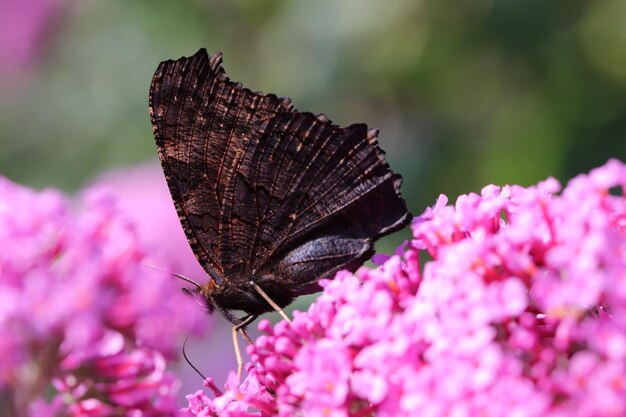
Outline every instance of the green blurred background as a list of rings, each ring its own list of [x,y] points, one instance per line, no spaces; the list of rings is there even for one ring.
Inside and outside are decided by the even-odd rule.
[[[55,186],[72,192],[104,170],[157,159],[147,112],[147,91],[153,73],[160,61],[195,53],[199,47],[223,51],[227,74],[253,89],[290,96],[299,109],[325,113],[337,124],[364,122],[381,129],[380,141],[393,168],[405,177],[404,191],[412,211],[418,214],[442,192],[453,200],[460,193],[478,190],[487,183],[529,185],[551,175],[563,180],[605,162],[610,157],[626,158],[626,1],[581,1],[510,0],[465,2],[433,0],[264,1],[152,0],[0,0],[0,154],[0,174],[34,187]]]

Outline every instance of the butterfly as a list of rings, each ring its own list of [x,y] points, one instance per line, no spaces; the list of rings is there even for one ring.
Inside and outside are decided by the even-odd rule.
[[[401,176],[391,171],[377,142],[378,131],[360,123],[342,127],[335,125],[325,115],[296,111],[290,99],[252,91],[229,79],[222,66],[222,53],[209,54],[201,48],[194,56],[161,62],[154,75],[149,92],[149,110],[158,152],[173,201],[192,250],[209,277],[208,282],[191,290],[202,297],[209,311],[216,310],[235,325],[247,324],[263,313],[287,305],[298,296],[319,291],[318,281],[343,269],[354,271],[373,255],[374,240],[405,226],[412,218],[400,193]],[[234,316],[233,309],[247,313],[244,319]]]

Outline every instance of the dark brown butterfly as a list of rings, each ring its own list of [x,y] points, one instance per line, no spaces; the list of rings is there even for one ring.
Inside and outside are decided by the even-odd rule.
[[[247,312],[246,320],[273,309],[252,284],[258,285],[280,308],[286,306],[297,296],[319,291],[318,279],[331,277],[340,269],[354,270],[372,255],[374,240],[405,226],[411,219],[400,193],[401,177],[391,171],[377,142],[378,130],[359,124],[342,127],[334,125],[324,116],[296,110],[289,99],[252,91],[229,80],[222,67],[222,53],[209,56],[204,48],[191,57],[161,62],[153,78],[149,94],[151,120],[161,162],[182,225],[194,253],[210,277],[209,282],[193,291],[205,297],[208,310],[216,310],[236,325],[243,321],[231,314],[231,309]]]

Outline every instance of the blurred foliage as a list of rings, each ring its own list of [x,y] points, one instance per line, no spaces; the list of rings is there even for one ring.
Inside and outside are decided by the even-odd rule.
[[[147,111],[147,91],[153,73],[160,61],[195,53],[199,47],[223,51],[228,75],[250,88],[292,97],[298,108],[326,114],[339,125],[363,121],[382,130],[380,140],[392,167],[405,177],[404,193],[413,212],[418,214],[442,192],[453,198],[491,183],[531,184],[551,175],[563,180],[605,162],[610,157],[626,158],[626,2],[618,0],[597,1],[489,0],[463,2],[435,0],[382,2],[375,0],[314,1],[102,0],[0,0],[6,20],[20,7],[20,26],[3,26],[5,42],[0,47],[20,50],[20,34],[33,25],[29,59],[7,60],[0,67],[0,174],[36,187],[52,185],[72,191],[98,173],[111,168],[157,158]],[[29,12],[40,17],[42,4],[52,2],[43,19],[29,21]]]

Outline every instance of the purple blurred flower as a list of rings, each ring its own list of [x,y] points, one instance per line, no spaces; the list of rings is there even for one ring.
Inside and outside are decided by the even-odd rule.
[[[70,399],[70,414],[79,416],[87,414],[108,415],[133,415],[137,413],[144,415],[165,416],[172,415],[177,408],[175,393],[179,383],[173,375],[165,372],[166,363],[164,357],[156,350],[136,348],[129,352],[120,351],[115,353],[110,352],[106,355],[93,357],[82,361],[74,366],[61,365],[61,377],[55,380],[55,388],[62,393],[65,399]],[[80,375],[80,380],[75,376]]]
[[[253,362],[247,366],[248,375],[241,385],[234,376],[226,385],[225,392],[213,399],[201,392],[188,397],[190,406],[182,411],[193,416],[371,416],[620,416],[626,414],[626,164],[613,160],[602,167],[572,180],[559,196],[560,185],[552,178],[531,188],[486,186],[482,193],[460,196],[452,207],[444,196],[413,223],[414,239],[402,257],[396,254],[377,269],[362,268],[354,275],[342,271],[331,281],[323,281],[324,292],[306,313],[295,312],[292,325],[282,321],[273,327],[265,320],[258,325],[264,333],[249,350]],[[419,250],[427,250],[434,259],[419,269]]]
[[[168,274],[148,268],[146,264],[154,263],[139,241],[131,223],[121,218],[111,196],[96,187],[84,193],[79,211],[73,210],[68,200],[56,190],[32,191],[0,177],[0,324],[0,407],[9,415],[131,415],[138,410],[145,415],[175,415],[176,381],[164,369],[164,360],[179,355],[182,334],[191,326],[192,312],[198,308],[181,294],[178,283]],[[56,392],[51,401],[44,401],[44,397]]]
[[[66,2],[62,0],[0,0],[0,41],[0,74],[4,72],[16,72],[30,65],[44,43],[46,33],[54,19],[58,17],[62,8]]]

